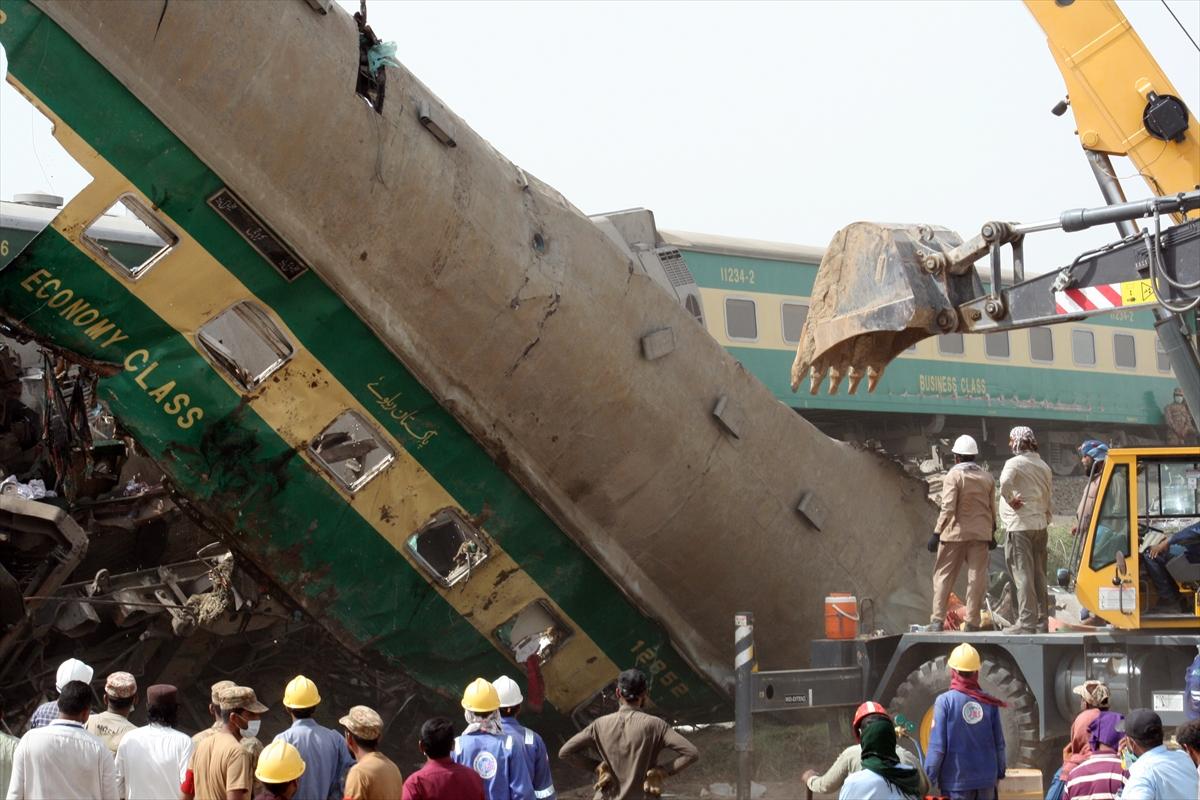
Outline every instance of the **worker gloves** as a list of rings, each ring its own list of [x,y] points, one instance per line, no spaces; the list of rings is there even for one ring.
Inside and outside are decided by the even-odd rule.
[[[940,544],[940,534],[934,532],[929,539],[927,545],[927,550],[931,553],[936,553]]]
[[[660,767],[653,767],[646,772],[643,788],[646,795],[650,797],[661,797],[663,790],[663,782],[667,775],[667,771]]]
[[[595,768],[596,779],[594,788],[597,793],[601,793],[614,782],[614,776],[611,768],[606,762],[602,762]]]

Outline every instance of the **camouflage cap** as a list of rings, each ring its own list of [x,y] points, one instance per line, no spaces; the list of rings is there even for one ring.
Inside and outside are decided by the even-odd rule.
[[[236,682],[229,680],[223,680],[215,683],[211,686],[211,704],[215,705],[219,705],[219,693],[225,689],[231,688],[236,686]]]
[[[268,711],[267,707],[259,702],[252,687],[234,686],[222,689],[219,693],[218,703],[222,711],[240,709],[255,713],[264,713]]]
[[[104,692],[108,697],[116,699],[127,699],[135,696],[137,692],[136,678],[128,672],[118,671],[108,675],[105,683]]]
[[[351,708],[348,713],[339,720],[339,724],[348,730],[354,735],[365,740],[375,740],[379,738],[382,732],[383,722],[379,714],[367,706],[358,705]]]

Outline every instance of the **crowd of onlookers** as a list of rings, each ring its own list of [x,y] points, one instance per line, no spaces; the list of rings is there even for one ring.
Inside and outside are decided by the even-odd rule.
[[[492,682],[479,677],[466,688],[461,702],[466,725],[460,732],[450,719],[438,716],[423,723],[417,745],[426,759],[424,765],[404,779],[398,766],[378,750],[385,723],[378,712],[366,706],[353,706],[339,720],[340,732],[318,724],[313,716],[322,699],[315,683],[299,674],[285,688],[282,701],[292,723],[265,746],[259,738],[261,716],[268,711],[253,689],[225,680],[212,685],[208,710],[214,723],[191,737],[178,729],[179,695],[177,687],[160,683],[145,688],[147,724],[138,728],[129,718],[140,696],[134,675],[116,671],[105,678],[102,699],[104,710],[94,713],[93,668],[75,658],[61,663],[56,674],[57,699],[41,704],[31,716],[28,731],[20,739],[0,733],[0,784],[12,800],[383,800],[556,800],[549,755],[542,737],[516,720],[524,701],[519,684],[505,675]],[[644,712],[647,678],[638,670],[628,670],[618,679],[619,712],[597,720],[566,743],[559,753],[596,771],[597,791],[613,799],[661,795],[663,778],[697,759],[695,748],[660,719]],[[666,747],[678,754],[671,762],[659,765],[657,756]]]
[[[0,734],[0,783],[13,800],[556,800],[548,750],[541,736],[517,721],[524,700],[519,684],[505,675],[491,682],[480,677],[467,686],[461,700],[465,724],[461,731],[449,718],[435,717],[422,724],[418,744],[426,763],[404,779],[398,766],[378,750],[385,723],[375,709],[354,705],[339,720],[340,732],[321,726],[313,717],[322,700],[316,685],[302,674],[287,683],[282,701],[292,723],[265,746],[258,737],[261,716],[268,711],[251,688],[223,680],[210,688],[212,726],[192,736],[178,730],[179,694],[175,686],[159,684],[145,688],[148,724],[137,728],[128,718],[140,696],[134,675],[119,671],[106,676],[102,697],[104,710],[93,714],[92,668],[72,658],[57,669],[58,698],[37,707],[22,739]],[[926,752],[915,755],[897,742],[905,733],[876,701],[861,704],[852,723],[858,744],[846,749],[824,775],[809,769],[802,777],[809,790],[820,794],[837,792],[840,800],[917,800],[929,796],[963,800],[996,800],[1008,759],[1000,711],[1006,704],[981,688],[982,658],[971,644],[957,645],[946,660],[951,674],[949,689],[934,699]],[[1199,797],[1200,720],[1187,723],[1177,731],[1177,746],[1165,744],[1162,721],[1154,711],[1138,708],[1125,716],[1110,710],[1110,692],[1103,683],[1091,679],[1074,689],[1081,702],[1059,770],[1052,778],[1046,800],[1192,800]],[[697,749],[665,721],[646,712],[647,678],[639,669],[621,672],[616,684],[618,711],[598,718],[563,744],[558,755],[594,773],[596,800],[636,800],[662,796],[664,779],[698,760]]]
[[[840,800],[916,800],[930,796],[961,800],[997,800],[1000,783],[1006,776],[1007,751],[1000,711],[1006,704],[980,688],[981,657],[972,645],[963,643],[954,648],[947,661],[951,675],[950,688],[935,699],[924,759],[898,745],[897,733],[909,731],[896,725],[883,706],[873,701],[861,704],[852,723],[858,744],[846,749],[824,775],[808,769],[803,777],[808,789],[819,794],[838,793]],[[1109,709],[1110,691],[1101,681],[1089,680],[1074,689],[1082,708],[1072,723],[1069,742],[1064,749],[1062,766],[1051,778],[1046,800],[1196,800],[1200,795],[1200,720],[1187,721],[1176,733],[1177,747],[1165,743],[1162,719],[1153,710],[1137,709],[1124,716]]]

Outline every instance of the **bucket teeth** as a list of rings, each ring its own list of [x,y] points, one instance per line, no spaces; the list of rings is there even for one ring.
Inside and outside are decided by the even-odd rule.
[[[868,367],[867,373],[868,385],[868,392],[874,392],[884,372],[885,367],[872,365]]]
[[[866,373],[855,365],[851,365],[849,369],[849,377],[847,389],[847,393],[851,395],[855,394],[860,384]]]
[[[841,364],[829,367],[829,384],[828,395],[836,395],[844,375]]]
[[[827,366],[823,363],[811,365],[809,374],[810,380],[810,394],[814,395],[818,394],[822,382],[827,371]]]

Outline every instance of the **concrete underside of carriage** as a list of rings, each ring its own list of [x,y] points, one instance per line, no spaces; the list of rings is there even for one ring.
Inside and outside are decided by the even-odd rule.
[[[356,23],[335,5],[324,17],[299,0],[248,2],[162,4],[99,1],[37,3],[119,79],[270,224],[354,309],[434,395],[647,613],[661,621],[693,664],[720,681],[730,672],[732,613],[755,611],[759,646],[767,663],[804,663],[809,639],[821,635],[823,597],[832,590],[875,599],[879,626],[924,620],[929,564],[921,545],[933,522],[923,484],[906,478],[895,465],[827,438],[774,398],[565,199],[506,160],[403,68],[389,68],[381,114],[354,93],[359,53]],[[674,333],[674,351],[652,362],[641,355],[641,336],[668,326]],[[417,109],[427,103],[453,132],[457,147],[446,147],[419,123]],[[795,509],[805,494],[823,511],[819,531]],[[732,434],[712,413],[722,397]]]

